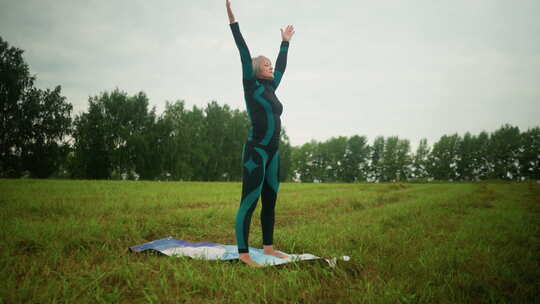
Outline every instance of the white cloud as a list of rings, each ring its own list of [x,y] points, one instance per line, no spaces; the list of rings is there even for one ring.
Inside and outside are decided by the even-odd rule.
[[[285,107],[283,121],[293,144],[297,145],[313,139],[324,140],[332,136],[366,135],[371,142],[378,135],[389,136],[396,135],[410,139],[414,147],[421,137],[427,137],[431,144],[443,134],[492,131],[507,121],[524,129],[537,125],[539,90],[536,82],[540,75],[540,23],[535,15],[540,10],[540,2],[532,0],[515,2],[486,0],[441,2],[424,0],[383,2],[361,1],[318,2],[314,1],[235,1],[232,6],[253,55],[264,54],[275,60],[280,40],[279,28],[289,24],[295,24],[296,34],[291,43],[288,67],[277,95]],[[38,86],[51,87],[60,84],[77,113],[86,110],[88,96],[118,87],[132,94],[142,90],[149,96],[151,104],[162,110],[166,100],[185,99],[187,103],[201,106],[213,99],[243,109],[240,62],[229,28],[223,1],[113,1],[14,1],[0,3],[0,25],[3,37],[12,45],[25,50],[25,59],[38,77]]]

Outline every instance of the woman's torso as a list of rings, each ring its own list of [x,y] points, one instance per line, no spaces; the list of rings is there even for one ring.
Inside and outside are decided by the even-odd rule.
[[[244,89],[246,105],[251,122],[251,126],[248,137],[248,141],[261,146],[278,147],[281,130],[281,121],[280,117],[283,111],[283,106],[275,94],[275,89],[271,80],[260,79],[256,79],[254,83],[248,83],[244,82]]]

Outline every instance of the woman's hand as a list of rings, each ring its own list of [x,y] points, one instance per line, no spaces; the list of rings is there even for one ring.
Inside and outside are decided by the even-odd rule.
[[[292,25],[288,25],[285,29],[280,29],[283,42],[284,41],[289,41],[295,33],[294,28]],[[228,1],[230,0],[226,0]]]
[[[236,22],[236,21],[231,8],[231,2],[230,0],[226,0],[226,6],[229,19],[230,24],[232,24]]]

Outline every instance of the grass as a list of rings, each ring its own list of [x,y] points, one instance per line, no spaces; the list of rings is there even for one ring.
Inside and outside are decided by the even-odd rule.
[[[168,236],[195,242],[202,240],[234,245],[234,217],[239,205],[240,183],[207,183],[185,182],[27,180],[0,179],[0,303],[254,303],[540,303],[540,183],[521,183],[486,182],[482,183],[380,184],[282,184],[276,210],[275,247],[289,253],[310,253],[325,257],[348,255],[352,261],[341,263],[334,269],[318,264],[294,264],[283,267],[254,269],[237,262],[214,262],[129,253],[127,247]],[[249,245],[261,248],[261,231],[258,215],[260,205],[253,218]]]

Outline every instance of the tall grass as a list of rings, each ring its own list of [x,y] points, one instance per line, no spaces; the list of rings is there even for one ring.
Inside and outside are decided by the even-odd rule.
[[[282,184],[276,210],[275,248],[292,253],[310,253],[324,257],[349,255],[352,261],[341,263],[335,268],[309,263],[254,269],[237,262],[215,262],[129,253],[127,247],[168,236],[191,241],[208,241],[234,245],[234,217],[238,208],[241,185],[237,183],[27,180],[4,180],[0,182],[0,303],[47,303],[51,302],[82,303],[182,303],[489,303],[538,303],[540,291],[540,184],[532,183],[344,184]],[[261,233],[258,208],[252,222],[249,245],[261,248]]]

